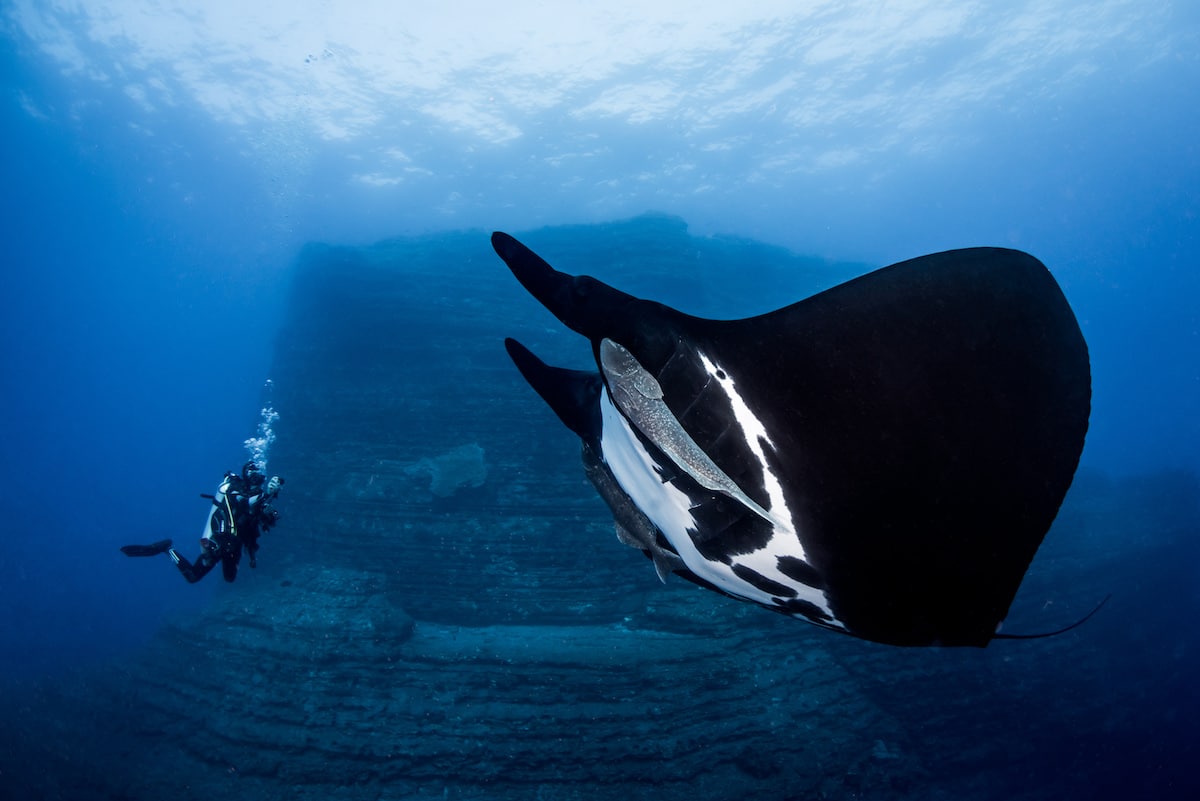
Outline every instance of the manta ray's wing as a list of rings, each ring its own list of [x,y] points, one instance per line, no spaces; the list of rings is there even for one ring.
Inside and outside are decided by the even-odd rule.
[[[597,395],[599,455],[629,498],[647,515],[701,584],[867,639],[901,645],[985,645],[993,637],[1068,488],[1081,452],[1090,410],[1090,372],[1087,349],[1071,309],[1047,269],[1032,256],[1012,250],[981,248],[933,254],[887,267],[771,313],[743,320],[711,321],[630,296],[591,278],[557,272],[513,238],[496,233],[492,243],[523,285],[566,325],[590,339],[605,384]]]

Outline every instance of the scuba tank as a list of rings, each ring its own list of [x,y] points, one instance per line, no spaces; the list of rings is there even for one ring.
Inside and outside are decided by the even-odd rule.
[[[227,496],[229,492],[234,473],[227,473],[213,495],[202,494],[202,497],[211,499],[212,505],[202,533],[201,543],[204,548],[216,550],[220,546],[217,536],[226,534],[236,536],[236,530],[233,511]]]

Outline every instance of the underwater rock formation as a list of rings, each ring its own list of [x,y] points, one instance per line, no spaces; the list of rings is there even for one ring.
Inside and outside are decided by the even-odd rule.
[[[429,492],[437,498],[449,498],[460,490],[477,488],[483,485],[487,477],[487,469],[484,449],[474,443],[453,448],[444,453],[431,457],[422,458],[408,469],[410,473],[427,474],[429,479]]]

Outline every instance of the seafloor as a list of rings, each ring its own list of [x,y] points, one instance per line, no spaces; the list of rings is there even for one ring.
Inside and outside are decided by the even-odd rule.
[[[302,254],[274,364],[275,404],[281,413],[271,467],[287,476],[280,527],[264,536],[259,568],[221,590],[204,614],[175,622],[135,655],[66,678],[1,687],[0,796],[6,799],[288,799],[324,801],[371,799],[965,799],[1200,798],[1197,682],[1200,486],[1194,476],[1175,473],[1119,479],[1083,469],[1014,606],[1008,625],[1028,631],[1056,628],[1082,615],[1110,592],[1111,603],[1085,626],[1054,639],[997,642],[985,650],[896,649],[852,640],[705,592],[678,579],[661,586],[648,560],[617,542],[607,512],[584,478],[574,439],[524,384],[503,353],[502,336],[516,335],[554,362],[587,366],[587,348],[525,295],[479,233],[390,241],[365,250],[313,246]],[[619,225],[551,229],[528,236],[531,245],[564,270],[586,272],[699,313],[741,315],[782,305],[835,282],[856,268],[804,260],[746,241],[692,238],[679,220],[643,218]]]

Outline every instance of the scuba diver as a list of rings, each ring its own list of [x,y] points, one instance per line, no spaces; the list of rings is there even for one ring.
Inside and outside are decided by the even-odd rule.
[[[240,475],[227,471],[215,494],[201,496],[211,499],[213,507],[201,539],[201,553],[192,564],[172,547],[172,540],[167,539],[148,545],[127,545],[119,549],[128,556],[152,556],[167,552],[189,584],[194,583],[206,576],[220,561],[225,580],[231,582],[235,580],[243,549],[248,555],[250,568],[256,567],[256,554],[259,548],[258,540],[262,531],[270,530],[280,515],[271,505],[284,482],[279,476],[273,476],[267,481],[255,461],[247,461]]]

